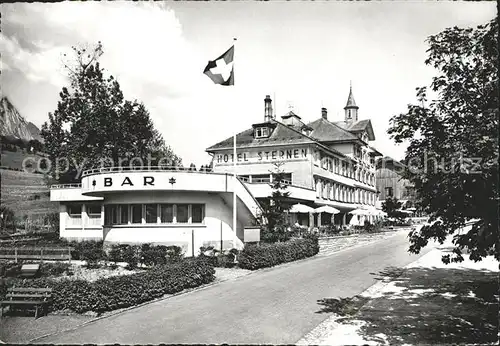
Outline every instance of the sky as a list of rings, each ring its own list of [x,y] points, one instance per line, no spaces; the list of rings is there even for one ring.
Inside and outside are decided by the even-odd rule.
[[[342,120],[351,81],[360,119],[371,119],[376,139],[372,145],[384,154],[399,159],[404,157],[405,145],[395,145],[386,133],[390,117],[407,111],[407,105],[415,102],[415,88],[430,84],[436,71],[425,65],[427,37],[453,26],[468,27],[486,23],[496,15],[495,2],[447,2],[443,1],[379,2],[269,2],[232,1],[228,2],[81,2],[0,4],[2,16],[0,40],[1,62],[1,89],[23,116],[39,127],[48,119],[48,113],[56,109],[62,87],[69,85],[61,56],[75,45],[94,45],[101,40],[104,53],[100,59],[101,66],[118,80],[126,99],[142,101],[166,142],[182,158],[185,167],[194,162],[197,167],[210,163],[210,158],[205,149],[264,120],[264,97],[270,95],[278,119],[292,108],[306,123],[321,117],[321,107],[327,107],[329,121]],[[235,49],[235,85],[231,87],[215,85],[203,72],[208,60],[214,60],[233,44],[233,38],[237,38]]]

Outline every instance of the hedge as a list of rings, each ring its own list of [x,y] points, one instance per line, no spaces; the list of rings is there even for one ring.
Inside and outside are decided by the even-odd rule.
[[[176,293],[188,288],[196,287],[213,281],[215,272],[214,268],[207,260],[189,258],[173,264],[157,266],[150,270],[129,275],[111,277],[100,279],[94,282],[89,282],[82,280],[72,280],[68,279],[56,280],[45,278],[26,280],[13,279],[6,282],[8,286],[48,287],[53,288],[53,299],[52,310],[69,310],[79,313],[90,311],[99,313],[137,305],[170,294]],[[6,287],[0,287],[0,294],[5,292]]]
[[[238,264],[240,268],[254,270],[262,268],[271,267],[283,263],[299,260],[316,255],[319,251],[318,237],[314,236],[309,236],[308,238],[300,239],[294,239],[284,242],[269,244],[254,245],[245,247],[238,257]]]
[[[131,268],[136,268],[139,262],[147,266],[152,266],[163,265],[169,263],[173,263],[181,261],[183,258],[182,248],[175,246],[166,246],[160,245],[154,246],[150,244],[135,245],[119,244],[113,244],[110,248],[107,259],[114,262],[127,262]]]

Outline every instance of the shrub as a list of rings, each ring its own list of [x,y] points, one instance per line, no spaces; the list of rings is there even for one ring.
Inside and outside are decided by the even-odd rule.
[[[137,267],[140,258],[139,255],[140,246],[136,245],[120,245],[122,251],[121,253],[123,261],[128,263],[128,268],[132,269]]]
[[[186,259],[174,264],[156,266],[151,270],[129,275],[117,276],[100,279],[92,283],[81,280],[62,280],[56,281],[51,279],[43,278],[26,281],[18,280],[9,282],[10,286],[48,287],[53,288],[53,299],[52,310],[71,310],[78,313],[92,311],[100,313],[136,305],[161,297],[166,294],[173,294],[188,288],[198,287],[214,280],[215,269],[208,262],[198,259]]]
[[[68,244],[72,247],[71,255],[72,259],[79,260],[83,260],[87,261],[90,266],[95,266],[99,260],[104,260],[107,258],[106,254],[103,248],[103,241],[83,241],[81,242],[72,242]]]
[[[0,277],[16,277],[20,272],[21,266],[22,265],[17,263],[11,262],[2,262],[4,263],[0,263]]]
[[[240,267],[246,269],[255,270],[260,268],[271,267],[282,263],[289,262],[309,257],[316,255],[319,251],[318,236],[313,234],[309,234],[302,239],[295,239],[285,242],[280,243],[246,246],[242,252],[240,253],[238,262]]]
[[[127,262],[129,268],[136,268],[140,260],[140,246],[136,245],[120,244],[114,244],[109,252],[108,259],[115,262]]]
[[[166,248],[167,258],[167,262],[169,263],[173,263],[181,261],[184,257],[182,250],[182,248],[178,246],[167,246]]]
[[[40,275],[45,277],[46,276],[58,276],[66,272],[70,267],[71,266],[67,263],[55,262],[56,263],[49,262],[45,262],[47,263],[43,263],[40,267]]]
[[[142,263],[148,266],[153,266],[160,265],[168,263],[173,263],[178,262],[183,259],[182,247],[174,246],[166,246],[160,245],[156,246],[152,246],[149,244],[143,244],[141,248],[141,263]]]
[[[203,259],[210,262],[214,267],[229,268],[233,267],[236,265],[235,261],[240,251],[234,248],[228,250],[220,251],[216,249],[212,246],[206,247],[200,247],[200,254],[199,258]]]

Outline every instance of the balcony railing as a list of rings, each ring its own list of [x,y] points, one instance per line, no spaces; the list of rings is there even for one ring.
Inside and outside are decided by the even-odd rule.
[[[73,184],[59,184],[51,185],[50,189],[59,189],[76,188],[80,188],[83,186],[79,183],[75,183]]]
[[[82,177],[103,173],[124,172],[130,172],[128,171],[137,172],[156,172],[173,171],[177,171],[197,173],[214,173],[210,170],[197,170],[189,167],[169,166],[138,166],[136,167],[126,166],[124,167],[104,167],[87,170],[82,172]]]

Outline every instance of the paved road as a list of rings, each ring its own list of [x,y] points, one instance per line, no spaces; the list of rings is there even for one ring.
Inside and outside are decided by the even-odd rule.
[[[122,343],[126,344],[191,343],[205,344],[218,343],[245,343],[288,344],[297,342],[301,337],[327,318],[329,314],[317,313],[321,307],[316,301],[325,298],[345,297],[358,294],[376,282],[373,274],[389,266],[403,266],[414,261],[421,256],[409,255],[406,251],[408,245],[405,231],[394,236],[359,247],[345,250],[327,257],[314,258],[260,271],[233,281],[226,282],[201,290],[167,299],[100,320],[75,330],[37,340],[40,343],[61,343],[65,344],[86,343],[101,344]]]

